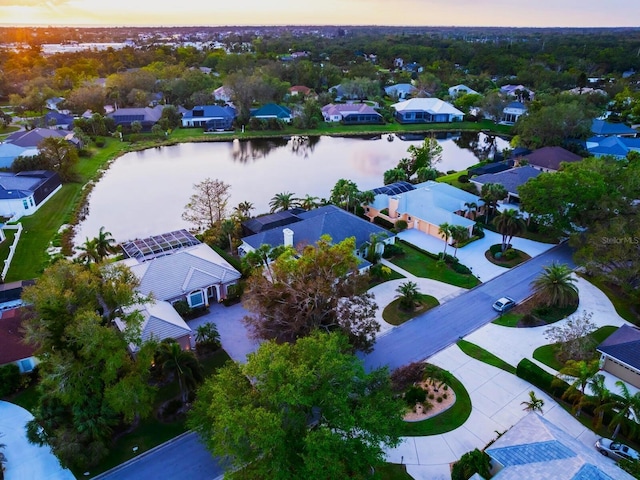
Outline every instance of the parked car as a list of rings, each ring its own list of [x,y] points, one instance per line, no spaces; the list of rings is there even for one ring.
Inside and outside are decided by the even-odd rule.
[[[596,449],[603,455],[611,458],[615,460],[629,459],[630,460],[640,460],[640,454],[633,449],[625,445],[610,439],[600,438],[595,444]]]
[[[503,313],[514,307],[516,303],[512,298],[508,297],[501,297],[493,303],[492,308],[498,312]]]

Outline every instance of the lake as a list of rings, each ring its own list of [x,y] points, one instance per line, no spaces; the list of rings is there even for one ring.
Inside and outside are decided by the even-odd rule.
[[[330,137],[290,138],[246,141],[189,143],[128,153],[116,160],[95,186],[90,196],[86,218],[76,227],[75,244],[82,244],[86,238],[96,237],[102,225],[119,242],[191,227],[181,217],[195,184],[208,177],[221,180],[231,185],[229,209],[244,201],[254,203],[253,215],[268,212],[270,199],[277,193],[292,192],[298,197],[309,195],[327,199],[337,180],[344,178],[354,181],[362,191],[383,185],[383,172],[394,167],[401,158],[406,157],[409,145],[421,145],[425,136],[411,135],[402,139],[394,134],[390,142],[387,135],[372,138]],[[442,160],[434,166],[441,171],[462,170],[493,154],[496,148],[500,151],[508,146],[508,142],[501,138],[473,132],[439,133],[437,137],[443,148]]]

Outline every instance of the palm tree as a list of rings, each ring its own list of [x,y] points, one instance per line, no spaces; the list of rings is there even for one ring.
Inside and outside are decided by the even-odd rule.
[[[250,217],[250,213],[254,208],[254,203],[247,201],[243,201],[238,204],[234,209],[234,214],[242,220],[244,220]]]
[[[369,190],[365,191],[359,192],[359,201],[361,205],[369,205],[373,203],[375,199],[375,194],[372,190]]]
[[[445,223],[439,225],[440,235],[440,236],[444,238],[445,244],[444,250],[443,252],[443,256],[446,255],[446,251],[450,237],[451,238],[453,225],[450,224],[445,222]]]
[[[400,305],[404,308],[408,310],[413,310],[415,305],[415,301],[420,294],[417,283],[412,281],[408,281],[399,285],[396,291],[399,295],[395,296],[400,298]]]
[[[94,239],[95,243],[96,251],[101,261],[102,260],[109,255],[117,252],[117,248],[115,240],[112,236],[111,232],[104,232],[104,226],[100,227],[98,236]]]
[[[369,262],[373,263],[377,263],[381,255],[378,251],[383,240],[389,236],[385,233],[371,233],[369,239],[366,245],[366,257]]]
[[[318,197],[313,196],[309,194],[306,194],[304,198],[300,199],[300,207],[308,211],[317,208],[319,204],[319,200]]]
[[[467,217],[473,220],[475,220],[478,206],[476,202],[465,202],[464,205],[466,208],[467,213]],[[472,215],[473,213],[473,217],[472,219]]]
[[[529,412],[538,412],[543,413],[544,400],[536,397],[535,393],[533,390],[529,392],[529,400],[520,403],[524,406],[523,410]]]
[[[493,223],[497,230],[502,236],[502,252],[504,253],[507,249],[513,237],[522,234],[526,229],[526,224],[519,211],[514,209],[508,209],[503,211],[493,219]]]
[[[599,360],[593,360],[588,362],[583,360],[579,361],[572,360],[568,360],[563,368],[559,369],[558,378],[564,381],[569,382],[569,386],[562,396],[563,399],[573,399],[576,412],[576,416],[580,416],[581,411],[584,403],[585,389],[590,380],[599,370]]]
[[[229,252],[233,254],[233,236],[237,233],[238,225],[235,220],[231,219],[226,219],[221,222],[220,227],[223,234],[227,236],[228,241],[229,245]]]
[[[216,326],[214,323],[204,323],[206,324],[199,325],[196,330],[196,345],[201,345],[209,347],[215,347],[217,348],[220,344],[220,336]]]
[[[612,392],[605,386],[605,376],[601,374],[596,374],[589,380],[588,385],[591,395],[586,397],[586,402],[589,404],[594,405],[594,419],[593,426],[597,429],[602,425],[606,408],[602,406],[609,404],[612,399]]]
[[[620,394],[613,394],[610,401],[599,408],[613,412],[613,417],[609,424],[609,428],[615,428],[611,438],[615,438],[620,430],[622,425],[629,416],[633,415],[636,419],[640,418],[640,391],[632,395],[625,383],[617,380],[616,385],[620,390]],[[632,431],[634,434],[638,424],[633,420],[626,423]]]
[[[578,289],[572,276],[572,270],[565,264],[559,264],[555,262],[550,265],[543,268],[543,272],[533,281],[531,285],[534,291],[534,295],[545,305],[550,306],[565,307],[576,304],[578,300]]]
[[[203,380],[203,375],[202,368],[197,358],[193,352],[182,349],[179,343],[174,340],[160,342],[157,354],[157,360],[164,375],[171,375],[177,378],[183,402],[187,402],[189,392],[194,390],[198,383]]]
[[[81,251],[80,256],[79,254],[78,259],[81,263],[88,264],[93,262],[95,263],[99,262],[100,257],[97,251],[96,238],[90,240],[87,236],[85,242],[81,245],[76,248]]]
[[[278,211],[285,211],[297,205],[298,199],[293,196],[294,194],[290,192],[277,193],[270,201],[269,205],[271,208],[270,213],[274,213]]]
[[[494,212],[496,210],[498,201],[503,199],[509,194],[503,185],[495,183],[487,183],[482,186],[481,191],[481,198],[485,203],[486,212],[485,223],[488,223],[489,214]]]
[[[457,256],[457,251],[461,242],[463,242],[469,238],[469,232],[467,228],[463,226],[459,225],[452,225],[451,228],[450,235],[454,242],[454,246],[455,248],[454,253],[454,257]]]

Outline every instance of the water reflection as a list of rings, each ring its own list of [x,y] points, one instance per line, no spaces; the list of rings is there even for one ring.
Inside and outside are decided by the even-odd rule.
[[[127,154],[115,161],[95,187],[90,196],[90,207],[86,218],[76,229],[75,243],[80,244],[86,237],[93,238],[103,225],[119,242],[138,237],[143,237],[190,226],[182,220],[181,215],[193,191],[193,185],[207,177],[219,179],[231,185],[230,210],[241,202],[249,201],[255,205],[254,215],[268,211],[269,200],[277,193],[288,191],[299,197],[309,195],[326,199],[339,178],[352,179],[362,191],[382,185],[384,171],[395,167],[400,159],[406,157],[408,145],[420,145],[425,136],[388,139],[387,135],[374,138],[296,137],[246,141],[183,144]],[[439,141],[443,148],[443,159],[435,166],[440,171],[461,170],[477,162],[495,148],[502,149],[509,145],[505,140],[498,138],[487,139],[485,134],[449,134],[439,131]]]

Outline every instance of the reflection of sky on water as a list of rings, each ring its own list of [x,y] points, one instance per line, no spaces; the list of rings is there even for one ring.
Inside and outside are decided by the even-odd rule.
[[[300,197],[310,195],[325,199],[338,179],[346,178],[354,181],[362,191],[382,185],[384,171],[395,167],[400,159],[407,156],[407,146],[421,144],[422,140],[406,141],[389,141],[385,136],[376,140],[323,137],[294,145],[295,140],[272,140],[256,142],[227,142],[182,144],[127,154],[115,161],[91,193],[88,217],[77,228],[76,243],[82,243],[86,237],[95,237],[102,225],[118,242],[160,233],[190,226],[180,218],[192,192],[194,184],[208,177],[220,179],[231,185],[230,209],[244,201],[252,202],[256,209],[251,213],[256,214],[267,212],[269,200],[277,193],[289,191]],[[435,166],[442,171],[463,169],[478,161],[470,150],[460,148],[452,139],[440,140],[443,150],[443,160]],[[504,148],[508,144],[499,138],[498,149]]]

